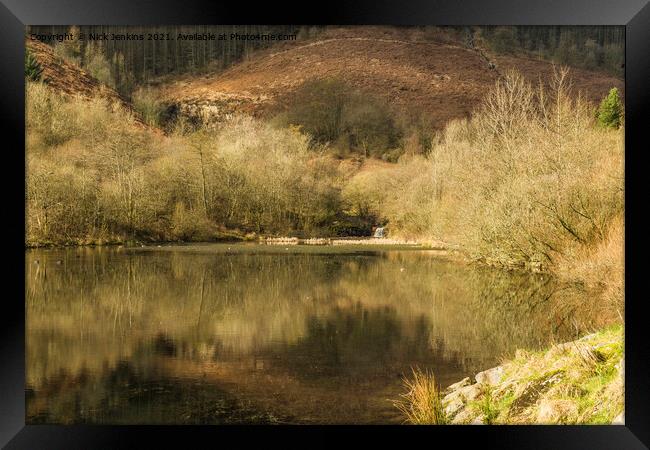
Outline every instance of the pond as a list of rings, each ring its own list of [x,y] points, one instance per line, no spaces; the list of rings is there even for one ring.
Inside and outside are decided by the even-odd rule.
[[[594,318],[602,319],[597,299],[562,285],[547,275],[503,271],[449,261],[435,252],[414,248],[359,246],[269,246],[253,244],[192,244],[143,247],[44,249],[26,251],[26,398],[28,423],[99,423],[104,424],[401,423],[404,419],[392,403],[404,392],[403,379],[416,367],[434,372],[442,387],[497,364],[520,348],[533,349],[572,338],[597,325]]]

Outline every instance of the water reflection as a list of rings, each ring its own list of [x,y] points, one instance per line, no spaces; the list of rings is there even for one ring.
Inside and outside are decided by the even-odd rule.
[[[435,258],[429,252],[346,248],[274,248],[231,244],[147,249],[81,249],[28,251],[26,256],[27,360],[27,418],[29,423],[388,423],[402,420],[390,401],[402,392],[401,377],[414,366],[433,369],[443,385],[487,367],[521,347],[537,348],[553,340],[565,340],[596,325],[593,318],[606,319],[596,298],[559,286],[549,277],[467,267]]]

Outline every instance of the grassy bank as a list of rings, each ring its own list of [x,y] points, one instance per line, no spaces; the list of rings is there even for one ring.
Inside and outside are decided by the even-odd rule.
[[[403,411],[407,422],[415,424],[607,424],[621,421],[624,405],[624,357],[623,326],[617,325],[586,336],[576,341],[554,345],[543,351],[531,352],[519,349],[514,358],[496,367],[464,379],[441,391],[432,375],[418,372],[406,382],[408,391],[397,405]]]

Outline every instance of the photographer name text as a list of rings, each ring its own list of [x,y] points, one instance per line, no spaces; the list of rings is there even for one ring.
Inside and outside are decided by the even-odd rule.
[[[175,34],[169,33],[81,33],[77,34],[69,33],[47,34],[41,34],[31,33],[29,39],[45,42],[59,42],[79,40],[82,41],[143,41],[147,40],[210,41],[223,41],[227,40],[244,41],[273,41],[296,40],[297,34],[238,33],[179,33]]]

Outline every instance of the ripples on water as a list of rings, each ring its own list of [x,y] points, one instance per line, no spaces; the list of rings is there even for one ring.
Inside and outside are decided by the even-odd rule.
[[[27,365],[27,423],[400,423],[402,419],[392,403],[403,391],[402,379],[414,367],[433,370],[443,386],[496,364],[519,348],[537,348],[568,339],[597,325],[591,317],[600,317],[597,300],[560,285],[548,276],[516,273],[467,266],[440,259],[431,251],[361,247],[276,247],[236,244],[216,244],[129,249],[117,248],[34,250],[26,252]]]

